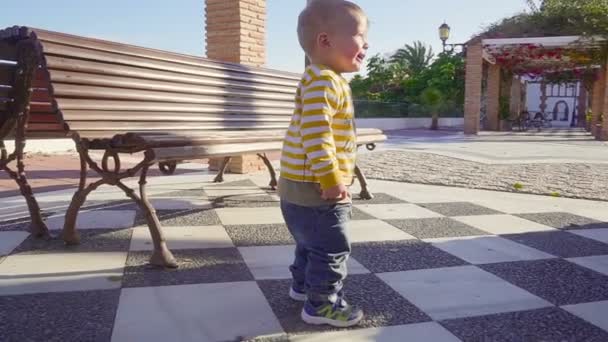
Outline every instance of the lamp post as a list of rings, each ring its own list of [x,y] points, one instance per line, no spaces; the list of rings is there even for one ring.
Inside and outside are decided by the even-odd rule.
[[[464,51],[465,45],[466,44],[447,44],[446,42],[450,37],[451,30],[450,26],[446,23],[444,22],[439,28],[439,37],[442,42],[443,53],[444,52],[453,52],[456,47],[461,47]]]

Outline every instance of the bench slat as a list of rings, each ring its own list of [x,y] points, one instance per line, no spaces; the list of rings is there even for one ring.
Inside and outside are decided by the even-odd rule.
[[[94,101],[80,99],[56,98],[60,108],[65,111],[72,110],[96,110],[119,111],[136,111],[159,112],[174,112],[205,113],[224,113],[249,114],[289,115],[292,111],[288,108],[273,108],[234,106],[220,106],[193,104],[170,103],[158,102],[126,101],[98,100]],[[66,117],[65,121],[70,121]]]
[[[282,144],[278,141],[274,142],[268,142],[241,144],[242,143],[230,144],[220,144],[193,146],[159,148],[153,149],[155,157],[155,161],[159,162],[177,160],[186,160],[204,157],[213,157],[236,156],[246,154],[261,153],[280,150]]]
[[[51,43],[44,43],[44,49],[45,55],[53,55],[59,57],[67,57],[73,59],[82,59],[113,64],[138,67],[150,69],[154,70],[169,71],[182,74],[203,76],[213,78],[228,79],[240,81],[283,86],[293,86],[297,84],[297,80],[284,80],[276,78],[265,77],[247,73],[238,73],[230,71],[220,71],[193,66],[163,61],[152,60],[138,57],[123,56],[111,53],[97,51],[81,48],[72,47]]]
[[[30,116],[29,122],[32,123],[55,123],[59,124],[60,123],[56,115],[51,113],[31,113]]]
[[[183,159],[184,160],[194,159],[198,157],[213,157],[236,156],[246,153],[259,153],[275,151],[280,151],[282,148],[282,139],[268,142],[251,142],[244,144],[239,142],[227,143],[197,144],[193,141],[188,141],[186,146],[163,147],[153,148],[155,160],[159,162],[177,160]],[[381,135],[364,135],[356,142],[359,144],[366,144],[385,140],[387,136]]]
[[[285,129],[281,130],[268,131],[260,130],[254,130],[245,132],[226,131],[225,130],[204,132],[200,131],[194,132],[187,132],[178,136],[170,133],[158,134],[159,133],[143,134],[130,134],[124,139],[127,141],[131,139],[144,142],[151,147],[172,146],[181,146],[189,144],[197,145],[222,142],[223,143],[246,143],[251,142],[253,137],[257,141],[282,141],[285,135]],[[363,129],[358,131],[357,144],[363,144],[385,138],[381,131],[376,129]]]
[[[228,131],[224,130],[216,131],[198,131],[182,132],[179,137],[180,138],[188,139],[209,138],[209,137],[216,138],[249,138],[268,137],[280,139],[283,139],[286,132],[286,128],[275,130],[253,130],[245,132],[239,131]],[[158,132],[156,133],[143,133],[137,134],[141,139],[157,140],[161,140],[165,138],[174,139],[176,138],[174,134],[169,132]],[[365,128],[361,129],[357,129],[357,138],[358,140],[373,136],[383,135],[382,130],[371,128]]]
[[[241,130],[266,128],[271,129],[280,129],[287,125],[283,122],[268,122],[249,120],[251,121],[225,122],[158,122],[102,121],[79,121],[71,120],[69,123],[70,129],[76,131],[118,130],[141,131],[157,131],[170,130],[174,131],[187,130],[219,130],[224,129]]]
[[[277,101],[250,99],[238,97],[228,97],[187,94],[153,91],[138,90],[119,88],[113,88],[66,84],[60,83],[53,83],[55,98],[66,97],[70,97],[83,98],[89,100],[119,100],[163,102],[191,104],[212,105],[218,105],[227,104],[237,106],[249,106],[275,108],[280,108],[293,110],[293,101]]]
[[[64,131],[64,127],[62,124],[58,123],[33,123],[29,122],[27,127],[27,131],[51,131],[60,132]]]
[[[246,135],[248,137],[258,137],[262,133],[269,135],[279,134],[284,135],[286,130],[284,128],[280,129],[255,130],[239,131],[213,130],[203,131],[199,130],[193,131],[191,130],[179,131],[179,137],[183,137],[190,139],[193,137],[223,137],[226,135],[234,137]],[[137,139],[152,138],[174,137],[177,135],[173,132],[163,131],[157,131],[147,132],[143,131],[139,132],[131,132],[123,130],[116,131],[85,131],[80,134],[81,138],[89,140],[98,140],[110,138],[117,136],[130,136],[137,137]]]
[[[51,102],[51,98],[48,89],[42,88],[33,88],[32,91],[31,101],[38,102]]]
[[[162,81],[175,83],[208,86],[228,87],[238,89],[267,91],[279,93],[292,94],[295,92],[295,83],[288,85],[270,85],[262,83],[239,81],[214,77],[213,78],[204,76],[182,74],[178,74],[171,72],[135,67],[89,61],[52,56],[46,56],[48,69],[53,70],[53,76],[57,81],[62,81],[61,77],[78,77],[78,73],[90,75],[94,74],[95,78],[91,82],[97,82],[96,79],[103,79],[98,76],[116,76],[123,77],[129,80],[136,81],[141,79],[145,80]]]
[[[300,75],[283,71],[261,68],[252,68],[239,64],[215,61],[200,57],[146,48],[125,44],[97,39],[76,36],[67,34],[48,31],[40,29],[32,29],[41,41],[66,45],[66,46],[83,47],[90,49],[128,56],[140,57],[162,61],[176,62],[201,67],[217,69],[224,71],[245,72],[258,75],[276,77],[288,79],[299,79]]]
[[[159,121],[163,122],[172,121],[208,122],[213,121],[219,122],[226,121],[248,121],[255,120],[275,122],[282,122],[286,127],[291,118],[283,115],[243,114],[197,113],[190,113],[186,112],[180,113],[167,112],[109,111],[68,110],[64,110],[62,115],[69,120],[82,121],[118,121],[122,120],[152,122]]]
[[[284,88],[268,86],[252,87],[248,89],[241,89],[241,87],[234,87],[224,82],[217,82],[213,85],[208,85],[184,83],[177,81],[171,82],[150,80],[130,77],[108,76],[86,73],[74,72],[59,70],[53,70],[51,74],[51,78],[54,83],[64,83],[80,85],[97,86],[143,90],[159,91],[176,93],[195,94],[215,96],[226,96],[247,98],[268,99],[294,102],[293,101],[295,94],[293,88]]]
[[[54,113],[55,113],[55,109],[54,109],[52,104],[51,103],[41,102],[31,102],[30,105],[30,111],[33,112]]]

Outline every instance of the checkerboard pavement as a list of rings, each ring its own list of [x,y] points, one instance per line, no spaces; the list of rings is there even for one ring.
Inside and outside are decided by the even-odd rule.
[[[353,248],[345,289],[350,302],[363,308],[366,316],[360,326],[348,329],[308,326],[299,319],[301,304],[288,298],[290,264],[294,248],[293,241],[282,221],[277,196],[250,178],[234,179],[223,184],[201,183],[154,194],[154,201],[169,243],[181,266],[176,270],[158,270],[147,265],[152,243],[141,213],[128,201],[100,204],[82,212],[78,219],[83,244],[66,248],[60,240],[42,241],[29,238],[21,223],[10,221],[0,223],[0,341],[236,341],[254,339],[273,341],[570,341],[608,341],[608,232],[607,203],[558,199],[483,191],[372,181],[377,197],[371,201],[355,200],[350,232]],[[63,213],[46,213],[50,229],[59,229],[63,222]]]

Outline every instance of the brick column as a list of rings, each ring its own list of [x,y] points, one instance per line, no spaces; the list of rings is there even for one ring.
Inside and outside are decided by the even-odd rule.
[[[606,73],[606,69],[602,68],[599,73],[597,80],[594,82],[592,98],[592,113],[591,128],[591,132],[595,137],[599,133],[596,126],[598,122],[600,113],[602,113],[604,109],[605,83]]]
[[[483,68],[482,47],[480,42],[467,47],[466,66],[465,95],[464,112],[464,134],[477,134],[479,131],[481,103],[482,81]]]
[[[578,99],[577,118],[577,127],[585,128],[586,126],[587,99],[587,90],[583,84],[582,81],[579,85],[579,95]]]
[[[265,34],[266,0],[206,0],[206,52],[207,58],[255,66],[263,66],[265,62]]]
[[[487,90],[487,106],[488,130],[499,130],[499,124],[500,120],[499,113],[500,85],[500,66],[496,65],[490,65],[488,69]]]
[[[512,119],[518,116],[521,110],[522,87],[521,80],[517,77],[513,77],[511,85],[510,94],[510,115]]]
[[[266,48],[265,38],[266,0],[206,0],[206,56],[211,59],[253,66],[264,66],[266,57],[265,52]],[[245,155],[247,156],[233,157],[226,171],[237,173],[246,173],[265,169],[264,163],[254,155]],[[222,159],[211,158],[208,163],[211,170],[217,170],[221,164]]]

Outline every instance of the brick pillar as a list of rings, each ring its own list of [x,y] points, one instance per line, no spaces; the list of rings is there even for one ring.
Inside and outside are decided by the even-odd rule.
[[[253,66],[263,66],[265,62],[265,52],[266,48],[265,37],[266,0],[206,0],[206,56],[211,59]],[[233,158],[227,169],[228,172],[241,173],[246,173],[266,169],[262,161],[254,155],[248,155]],[[211,170],[217,170],[221,164],[222,159],[211,158],[208,163]]]
[[[265,63],[265,34],[266,0],[206,0],[206,54],[208,58],[218,60],[262,67]]]
[[[599,120],[599,115],[603,112],[604,108],[604,99],[606,87],[605,88],[606,71],[603,67],[599,73],[597,80],[594,82],[592,98],[592,113],[591,128],[591,132],[594,136],[598,136],[599,133],[597,127],[596,127]]]
[[[488,69],[487,90],[487,106],[488,130],[499,130],[500,116],[499,118],[500,81],[500,66],[496,65],[490,65]]]
[[[464,115],[464,134],[477,134],[479,131],[481,104],[482,80],[483,70],[482,46],[480,42],[467,47],[466,66],[465,94]]]
[[[577,100],[578,101],[577,114],[577,127],[583,128],[586,127],[586,122],[587,100],[587,91],[582,81],[579,85],[579,96]]]
[[[510,92],[510,110],[511,118],[514,118],[518,116],[521,110],[522,86],[521,81],[518,77],[514,77],[512,80]]]

